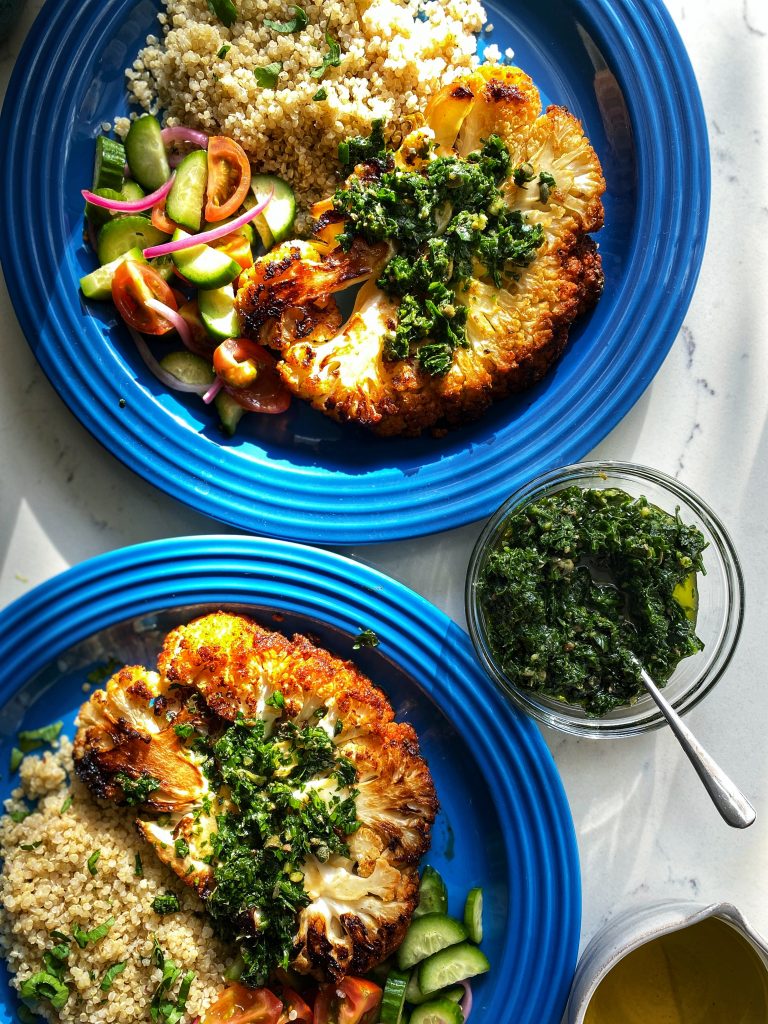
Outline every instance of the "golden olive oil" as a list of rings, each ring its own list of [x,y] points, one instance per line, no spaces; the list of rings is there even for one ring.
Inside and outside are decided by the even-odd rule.
[[[682,930],[655,939],[630,953],[614,967],[599,985],[587,1009],[584,1024],[768,1024],[768,984],[766,970],[754,949],[740,934],[723,921],[711,918]]]

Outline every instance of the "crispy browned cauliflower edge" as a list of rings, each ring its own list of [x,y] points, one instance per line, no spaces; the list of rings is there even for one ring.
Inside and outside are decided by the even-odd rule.
[[[508,203],[542,226],[546,240],[533,262],[499,289],[483,277],[473,277],[458,298],[468,306],[467,349],[455,349],[453,366],[444,377],[430,377],[413,358],[390,363],[383,358],[384,339],[396,326],[398,303],[373,284],[390,253],[386,245],[370,246],[358,238],[349,254],[341,252],[334,239],[343,226],[329,201],[317,204],[314,240],[285,242],[243,273],[237,301],[243,332],[280,353],[279,372],[289,390],[338,422],[357,424],[383,436],[417,436],[427,429],[437,434],[479,418],[495,401],[532,386],[546,374],[565,349],[571,325],[597,303],[603,288],[603,273],[598,249],[588,234],[602,227],[605,183],[598,159],[577,118],[558,105],[542,112],[539,94],[530,78],[517,68],[486,65],[448,85],[432,99],[424,115],[425,124],[405,140],[395,160],[410,166],[413,152],[425,137],[438,144],[437,154],[468,155],[492,132],[501,135],[510,150],[513,167],[525,163],[553,175],[556,184],[547,203],[539,201],[538,190],[516,186],[510,177],[503,189]],[[364,281],[350,318],[343,324],[333,293]]]
[[[266,701],[277,690],[285,697],[284,713],[298,724],[310,720],[321,706],[328,709],[322,721],[330,731],[342,722],[335,742],[340,752],[355,763],[359,830],[348,837],[349,857],[335,855],[323,863],[312,855],[302,865],[311,902],[298,916],[292,967],[324,981],[367,971],[391,955],[403,939],[418,900],[418,862],[427,849],[438,804],[429,769],[419,753],[418,737],[410,724],[394,722],[394,712],[385,695],[349,661],[342,661],[299,634],[289,639],[241,615],[219,612],[201,617],[168,633],[159,656],[157,673],[136,665],[121,669],[81,707],[74,749],[76,771],[96,796],[124,804],[126,778],[139,781],[146,772],[160,783],[132,812],[138,814],[136,826],[159,858],[205,899],[216,884],[191,825],[206,798],[208,828],[215,828],[216,813],[222,809],[221,795],[212,792],[193,755],[178,738],[172,725],[189,720],[202,730],[233,721],[240,715],[263,718],[268,727],[282,714]],[[174,843],[181,836],[188,841],[189,853],[180,857]]]

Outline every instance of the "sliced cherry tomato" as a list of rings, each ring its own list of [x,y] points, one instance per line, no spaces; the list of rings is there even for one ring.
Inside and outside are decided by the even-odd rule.
[[[283,986],[280,995],[283,1005],[283,1010],[278,1024],[313,1024],[313,1012],[311,1008],[298,993],[288,986]]]
[[[279,1024],[284,1004],[269,990],[265,988],[252,989],[233,981],[228,984],[216,1000],[208,1009],[203,1018],[203,1024]]]
[[[348,976],[339,982],[321,987],[315,1002],[313,1024],[375,1024],[378,1018],[382,995],[382,988],[369,981]]]
[[[251,181],[251,172],[249,160],[243,149],[233,140],[219,135],[209,138],[207,165],[208,173],[205,218],[208,222],[219,222],[236,213],[248,194]]]
[[[194,353],[210,360],[217,344],[208,333],[201,319],[197,300],[185,301],[179,305],[179,312],[189,326],[192,340],[191,349]]]
[[[224,236],[216,242],[215,248],[223,252],[236,262],[244,269],[252,266],[254,262],[250,244],[246,236],[240,232],[237,232]]]
[[[214,351],[213,362],[214,370],[224,383],[224,388],[236,402],[248,411],[272,414],[282,413],[289,407],[291,399],[276,370],[276,360],[263,347],[248,339],[227,339]]]
[[[166,200],[164,199],[157,203],[152,207],[151,222],[157,229],[171,235],[176,231],[177,225],[167,217],[166,208]]]
[[[146,307],[146,300],[154,298],[176,310],[177,302],[172,289],[151,266],[126,259],[115,271],[112,283],[112,296],[119,313],[127,324],[142,333],[156,335],[166,334],[173,329],[173,325],[156,312]]]

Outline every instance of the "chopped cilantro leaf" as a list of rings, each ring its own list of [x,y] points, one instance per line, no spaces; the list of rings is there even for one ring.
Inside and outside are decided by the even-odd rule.
[[[185,838],[179,837],[174,842],[174,848],[177,857],[184,858],[188,856],[189,852],[189,845]]]
[[[181,909],[178,897],[174,893],[168,892],[167,893],[158,895],[152,900],[151,907],[157,913],[162,915],[177,912]]]
[[[65,799],[61,805],[59,813],[62,815],[66,813],[71,807],[73,802],[73,797],[70,793]]]
[[[257,83],[261,88],[268,89],[275,89],[277,84],[278,78],[283,66],[282,62],[273,62],[265,66],[254,68],[253,73]]]
[[[286,701],[282,691],[276,690],[265,700],[265,704],[276,709],[281,710],[286,707]]]
[[[10,760],[10,770],[11,774],[15,773],[19,767],[24,757],[24,753],[17,747],[13,747],[11,751]]]
[[[217,57],[221,59],[225,58],[231,48],[231,44],[223,44],[217,53]]]
[[[26,753],[44,746],[53,744],[58,737],[63,727],[63,722],[59,721],[43,727],[33,730],[28,730],[19,732],[18,737],[19,746],[22,751]]]
[[[183,739],[189,738],[195,732],[195,728],[191,723],[186,722],[182,723],[174,724],[174,731],[176,735]]]
[[[108,679],[120,668],[122,663],[111,657],[107,662],[98,665],[87,674],[86,679],[88,684],[96,686]]]
[[[315,101],[322,101],[326,100],[328,95],[325,87],[320,87],[315,93],[312,98]]]
[[[23,822],[32,812],[30,809],[14,809],[7,813],[13,822],[18,823]]]
[[[124,971],[128,963],[124,961],[113,964],[105,973],[100,985],[101,991],[108,991],[111,987],[116,977]]]
[[[282,22],[274,21],[270,19],[264,19],[263,24],[265,27],[279,34],[291,34],[304,29],[308,23],[308,17],[306,11],[298,5],[292,4],[289,9],[292,11],[294,16],[290,20]]]
[[[137,852],[135,855],[134,866],[134,872],[135,876],[140,878],[144,877],[143,865],[140,853]]]
[[[97,874],[97,864],[101,854],[101,850],[95,850],[89,857],[87,861],[87,869],[93,877]]]
[[[22,983],[19,992],[22,999],[41,1002],[48,1001],[55,1010],[63,1009],[69,999],[70,991],[67,985],[54,975],[46,971],[41,971],[34,974]]]
[[[209,10],[227,27],[231,27],[238,18],[238,10],[232,0],[207,0]]]
[[[24,843],[20,844],[20,849],[26,851],[32,851],[38,849],[42,844],[42,840],[31,843]]]
[[[326,29],[325,35],[325,39],[329,49],[322,59],[322,63],[318,66],[310,70],[310,77],[318,80],[322,79],[328,69],[332,67],[338,67],[341,63],[341,50],[340,45]]]
[[[353,645],[353,649],[356,650],[366,647],[378,647],[380,642],[375,632],[370,629],[363,629],[358,634]]]

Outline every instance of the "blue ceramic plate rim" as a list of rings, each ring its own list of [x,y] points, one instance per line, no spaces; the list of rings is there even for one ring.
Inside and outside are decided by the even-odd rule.
[[[270,605],[275,611],[305,613],[354,637],[363,623],[380,637],[381,652],[424,689],[462,732],[486,780],[493,780],[495,802],[506,846],[514,828],[527,889],[531,894],[529,932],[541,942],[523,979],[515,969],[510,941],[492,971],[500,984],[492,999],[501,1014],[511,998],[522,999],[516,1024],[557,1024],[565,1005],[576,962],[580,928],[581,898],[578,853],[570,811],[555,764],[536,726],[497,695],[476,660],[468,636],[440,610],[409,589],[368,566],[322,550],[262,538],[210,536],[155,541],[97,556],[35,588],[0,613],[0,708],[31,678],[73,645],[116,623],[162,610],[197,604]]]
[[[47,266],[35,272],[39,243],[18,210],[52,226],[61,215],[56,173],[59,150],[50,145],[30,158],[27,126],[44,116],[54,123],[84,56],[83,32],[108,33],[137,0],[107,0],[97,7],[68,0],[48,0],[17,61],[0,121],[0,248],[9,290],[23,329],[46,374],[77,417],[114,454],[145,479],[203,513],[249,532],[327,544],[350,544],[401,539],[459,526],[490,514],[510,492],[528,478],[561,463],[577,461],[615,426],[651,381],[673,341],[687,310],[701,263],[709,209],[710,179],[707,133],[700,96],[686,51],[662,0],[565,0],[565,10],[595,38],[619,81],[631,118],[640,187],[633,239],[613,322],[601,337],[601,346],[620,342],[624,357],[604,369],[596,359],[578,395],[573,384],[548,392],[535,421],[517,429],[514,420],[489,435],[480,424],[459,449],[417,467],[398,463],[364,473],[345,473],[332,466],[299,465],[254,446],[256,456],[240,457],[230,447],[199,443],[189,425],[169,415],[158,418],[156,402],[144,401],[127,416],[119,406],[122,382],[115,379],[115,365],[96,350],[73,355],[71,340],[82,327],[82,312],[75,308],[74,281],[69,277],[48,295],[45,284],[60,268]],[[667,180],[682,182],[697,201],[681,204],[676,190],[656,187],[662,169]],[[40,311],[48,306],[48,316],[41,326]]]

